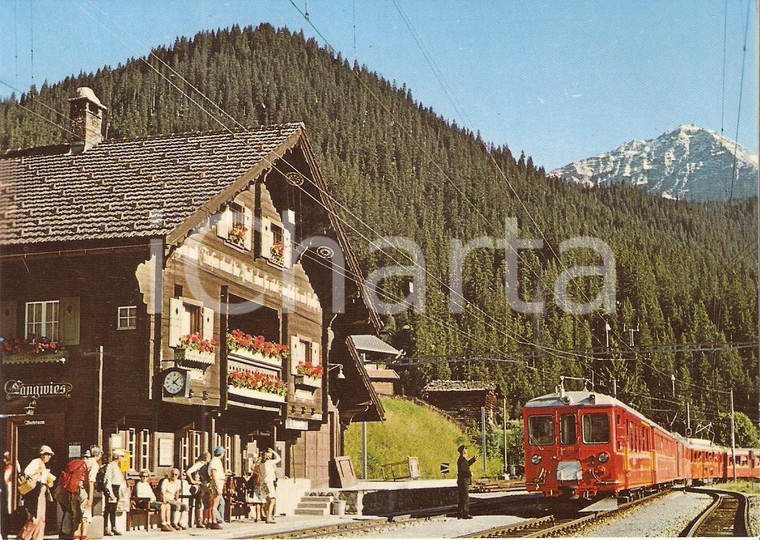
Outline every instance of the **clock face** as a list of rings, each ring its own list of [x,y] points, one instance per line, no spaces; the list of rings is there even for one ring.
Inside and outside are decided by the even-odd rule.
[[[171,395],[175,395],[181,393],[185,385],[185,374],[180,371],[170,371],[164,376],[163,387],[166,392]]]

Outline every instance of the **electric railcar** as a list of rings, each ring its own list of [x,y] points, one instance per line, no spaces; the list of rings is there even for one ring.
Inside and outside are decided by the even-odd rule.
[[[557,393],[538,397],[528,402],[523,409],[526,490],[541,492],[548,497],[592,499],[601,496],[625,496],[656,487],[681,482],[707,483],[733,478],[733,463],[730,449],[705,441],[685,438],[666,430],[622,402],[610,396],[590,391],[565,391],[561,384]],[[737,478],[760,478],[760,450],[736,449],[735,456]]]

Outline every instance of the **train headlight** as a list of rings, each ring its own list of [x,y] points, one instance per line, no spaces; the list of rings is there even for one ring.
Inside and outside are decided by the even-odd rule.
[[[542,458],[540,455],[536,454],[533,454],[531,458],[531,463],[535,465],[537,465],[541,462]]]
[[[609,459],[610,458],[609,454],[605,452],[601,452],[598,456],[598,461],[601,463],[606,463]]]

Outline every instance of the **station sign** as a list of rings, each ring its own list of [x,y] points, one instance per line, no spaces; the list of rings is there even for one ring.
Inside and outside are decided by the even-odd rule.
[[[44,383],[26,383],[21,380],[8,380],[4,387],[7,400],[26,397],[27,398],[37,399],[41,397],[61,397],[70,398],[73,387],[72,383],[64,381],[55,382],[51,381]]]

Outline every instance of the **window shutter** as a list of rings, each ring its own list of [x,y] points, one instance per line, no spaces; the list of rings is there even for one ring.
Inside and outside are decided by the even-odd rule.
[[[283,228],[283,266],[286,268],[292,268],[292,258],[291,239],[290,230],[287,228]]]
[[[244,212],[244,226],[246,227],[247,231],[245,235],[245,249],[250,250],[252,249],[252,236],[253,232],[252,228],[253,216],[251,210],[245,207]]]
[[[268,259],[271,258],[271,250],[273,243],[271,227],[271,220],[265,218],[261,218],[261,230],[259,234],[261,235],[261,257]]]
[[[59,302],[59,336],[61,341],[67,345],[78,345],[80,342],[80,301],[79,297],[73,297],[69,298],[61,298]]]
[[[185,317],[185,310],[182,301],[177,298],[170,298],[169,336],[169,340],[168,345],[171,347],[179,346],[181,338],[183,335],[183,320]]]
[[[300,341],[296,336],[291,336],[290,341],[290,352],[289,357],[291,365],[291,372],[294,373],[296,372],[296,366],[299,362],[303,360],[302,355],[303,354],[300,348]]]
[[[6,339],[19,336],[17,329],[17,320],[16,316],[17,310],[17,302],[14,300],[8,300],[6,301],[0,301],[0,335]],[[21,337],[23,337],[24,331]]]
[[[291,230],[295,232],[295,211],[288,209],[282,212],[283,226],[283,264],[285,268],[291,268],[293,264]]]
[[[321,364],[321,360],[319,354],[319,344],[314,342],[311,343],[312,353],[312,363],[313,365],[317,365]]]
[[[225,208],[223,212],[217,225],[217,235],[227,241],[228,236],[233,224],[233,217],[232,213],[229,208]]]
[[[202,310],[203,318],[203,322],[202,335],[203,339],[213,339],[214,331],[214,309],[205,307]]]

